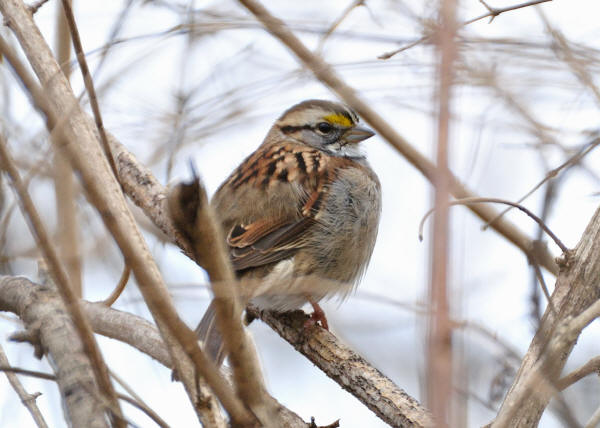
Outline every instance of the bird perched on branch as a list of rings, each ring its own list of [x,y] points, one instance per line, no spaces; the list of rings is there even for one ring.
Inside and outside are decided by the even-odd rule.
[[[327,320],[318,303],[321,299],[336,296],[344,297],[355,288],[370,259],[376,238],[381,208],[381,193],[379,181],[358,145],[375,134],[359,124],[358,115],[345,105],[324,100],[307,100],[287,109],[274,124],[257,150],[245,159],[218,189],[211,202],[225,233],[232,263],[238,278],[261,283],[244,297],[259,308],[280,311],[294,310],[310,302],[314,310],[311,320],[328,329]],[[214,304],[211,304],[196,330],[208,353],[220,364],[224,358],[221,335],[216,329]]]

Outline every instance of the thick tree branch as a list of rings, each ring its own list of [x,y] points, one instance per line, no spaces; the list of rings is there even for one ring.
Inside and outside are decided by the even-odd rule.
[[[135,315],[110,308],[102,303],[95,303],[82,301],[82,306],[94,331],[107,337],[124,342],[153,358],[163,365],[169,368],[174,368],[169,352],[157,328],[149,322]],[[36,317],[39,312],[43,316],[66,317],[64,306],[55,291],[31,282],[25,278],[0,276],[0,311],[10,311],[21,317],[22,313],[21,308],[26,307],[29,315]],[[276,426],[282,428],[307,428],[307,424],[296,414],[280,404],[273,398],[267,394],[265,398],[272,412],[273,420],[265,422],[265,426],[275,426],[268,424],[275,421]],[[223,428],[227,426],[224,421],[214,416],[212,420],[204,416],[205,426],[213,428]],[[183,366],[186,371],[178,375],[194,376],[193,367],[188,360],[188,364]],[[216,411],[218,416],[218,402],[211,402],[203,412]],[[70,344],[67,336],[61,346],[69,348]],[[63,336],[53,338],[54,342],[62,342]],[[70,358],[68,353],[60,356],[66,359]],[[49,334],[60,333],[53,328]],[[45,335],[41,341],[44,346]]]
[[[313,328],[306,334],[303,327],[308,317],[303,311],[297,311],[281,314],[277,314],[267,311],[258,311],[254,308],[249,308],[250,313],[259,318],[268,325],[293,346],[296,350],[304,355],[346,390],[356,397],[384,421],[394,427],[430,427],[434,425],[433,419],[430,413],[420,405],[418,401],[399,388],[390,380],[361,357],[342,343],[328,331],[320,328]]]
[[[24,287],[22,278],[0,276],[0,310],[13,312],[19,316],[26,326],[27,334],[18,337],[28,337],[33,341],[38,340],[42,349],[50,355],[54,364],[57,381],[63,400],[68,421],[75,427],[108,427],[104,406],[99,405],[99,394],[91,365],[84,352],[83,344],[67,312],[63,303],[54,290],[48,287]],[[52,298],[52,305],[46,304]]]
[[[558,277],[552,299],[556,312],[547,308],[537,332],[523,360],[516,378],[505,398],[497,418],[492,427],[518,426],[523,427],[536,427],[545,408],[555,392],[556,388],[542,388],[540,392],[532,393],[532,388],[536,379],[542,379],[550,385],[559,385],[559,377],[566,361],[584,327],[600,314],[600,218],[600,208],[592,218],[576,248],[567,254],[561,266],[561,271]]]

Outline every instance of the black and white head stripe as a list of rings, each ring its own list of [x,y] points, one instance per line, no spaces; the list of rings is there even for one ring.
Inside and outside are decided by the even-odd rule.
[[[322,100],[307,100],[292,107],[284,112],[277,122],[284,132],[291,132],[302,129],[309,129],[316,123],[320,121],[325,121],[343,128],[349,128],[357,125],[359,121],[357,114],[350,108],[340,103]]]

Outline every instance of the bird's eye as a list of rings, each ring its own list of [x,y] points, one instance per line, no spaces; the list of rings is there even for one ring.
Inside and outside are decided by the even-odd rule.
[[[333,131],[334,128],[333,127],[330,123],[326,122],[320,122],[317,126],[318,131],[324,134],[327,134]]]

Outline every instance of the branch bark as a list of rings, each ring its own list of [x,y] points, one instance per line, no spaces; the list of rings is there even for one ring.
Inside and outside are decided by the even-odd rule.
[[[153,358],[168,368],[174,368],[170,354],[157,328],[149,322],[135,315],[110,308],[103,304],[83,301],[82,306],[94,331],[107,337],[124,342]],[[68,317],[62,302],[54,290],[34,283],[24,278],[0,276],[0,311],[10,311],[21,317],[26,316],[34,319],[34,326],[39,326],[37,319],[43,318],[56,317],[58,321]],[[266,422],[264,426],[275,426],[282,428],[308,428],[309,426],[296,414],[280,404],[274,398],[267,394],[265,399],[272,412],[273,419]],[[39,335],[43,348],[50,339],[55,348],[68,349],[57,354],[61,361],[61,365],[74,364],[68,351],[71,347],[70,336],[62,334],[60,329],[49,326],[47,335]],[[227,426],[218,413],[218,402],[211,402],[203,412],[216,412],[212,420],[204,416],[203,421],[206,427],[223,428]],[[177,374],[194,377],[193,367],[189,362],[184,367],[186,371]],[[90,389],[84,389],[83,393],[90,393]],[[60,382],[59,373],[56,380]],[[55,325],[57,320],[50,324]]]
[[[552,297],[553,305],[557,312],[547,308],[537,331],[523,360],[514,382],[507,394],[497,417],[492,426],[497,427],[511,426],[528,427],[537,426],[543,412],[549,401],[556,392],[560,374],[582,330],[594,317],[598,316],[600,289],[600,208],[593,216],[576,248],[565,255]],[[542,380],[550,386],[534,392],[532,388],[536,380]]]
[[[89,360],[84,352],[83,345],[61,299],[57,296],[56,291],[48,287],[24,287],[22,278],[0,276],[0,310],[13,312],[18,315],[25,325],[27,334],[18,334],[19,340],[27,338],[40,346],[43,351],[51,356],[59,387],[63,400],[67,420],[75,427],[109,428],[108,422],[105,416],[104,405],[99,405],[99,392]],[[53,304],[46,304],[51,299]]]
[[[361,357],[342,343],[328,331],[320,328],[313,329],[306,335],[303,327],[308,317],[303,311],[297,311],[278,314],[267,311],[261,311],[251,308],[249,313],[259,318],[268,325],[295,348],[341,386],[357,398],[385,422],[395,427],[434,427],[434,420],[430,413],[414,399]]]

